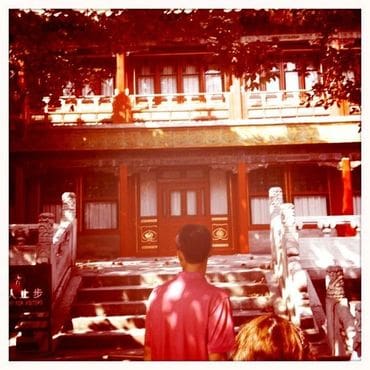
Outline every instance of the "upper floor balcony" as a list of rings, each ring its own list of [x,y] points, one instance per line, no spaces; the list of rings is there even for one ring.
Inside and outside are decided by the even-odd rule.
[[[98,95],[86,96],[60,96],[60,106],[50,106],[48,97],[44,98],[44,112],[33,114],[32,121],[43,121],[47,119],[53,126],[94,125],[101,125],[114,122],[123,123],[139,123],[150,126],[155,125],[171,125],[195,123],[199,125],[206,123],[218,124],[233,121],[261,122],[266,120],[278,123],[282,120],[292,119],[296,122],[308,119],[318,122],[325,117],[333,117],[353,115],[359,115],[360,108],[346,104],[341,107],[334,105],[328,108],[319,104],[319,97],[308,104],[304,101],[308,92],[304,90],[294,91],[235,91],[231,90],[220,93],[172,94],[128,95],[128,103],[123,109],[122,120],[113,120],[113,105],[115,97]]]
[[[10,149],[14,152],[72,150],[79,148],[85,150],[115,150],[203,148],[247,147],[273,145],[360,143],[361,137],[359,128],[361,120],[360,110],[347,104],[340,106],[334,105],[326,109],[313,101],[309,107],[304,102],[305,90],[295,91],[260,91],[246,92],[232,85],[230,90],[221,93],[171,94],[130,95],[124,98],[130,102],[117,122],[114,118],[113,108],[115,97],[98,95],[82,96],[60,96],[60,106],[50,106],[48,97],[44,99],[44,111],[32,113],[27,135],[22,134],[22,129],[10,137]]]

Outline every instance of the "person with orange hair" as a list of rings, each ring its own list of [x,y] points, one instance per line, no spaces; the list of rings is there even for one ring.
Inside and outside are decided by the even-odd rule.
[[[285,361],[310,360],[314,359],[309,355],[308,345],[301,330],[290,321],[282,317],[275,314],[266,314],[257,317],[242,326],[236,338],[236,348],[231,359],[235,361]]]

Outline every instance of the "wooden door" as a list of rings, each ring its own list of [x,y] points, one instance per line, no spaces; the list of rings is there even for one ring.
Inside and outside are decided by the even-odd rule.
[[[182,182],[179,181],[159,184],[159,213],[158,217],[159,237],[159,255],[166,256],[171,256],[176,254],[176,249],[175,238],[180,228],[187,223],[191,223],[202,224],[210,228],[211,221],[209,208],[209,196],[208,183],[201,181],[194,181],[186,180]]]

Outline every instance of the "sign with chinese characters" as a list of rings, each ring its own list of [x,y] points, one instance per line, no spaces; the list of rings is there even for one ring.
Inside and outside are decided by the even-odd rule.
[[[22,265],[10,266],[9,277],[9,313],[16,314],[24,312],[49,311],[51,306],[51,264],[38,264],[36,265]]]

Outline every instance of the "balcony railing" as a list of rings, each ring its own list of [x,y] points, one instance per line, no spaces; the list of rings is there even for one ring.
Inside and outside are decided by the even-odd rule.
[[[258,91],[245,93],[245,97],[248,119],[257,118],[281,118],[296,117],[319,116],[337,115],[338,111],[334,109],[326,109],[322,106],[316,105],[318,98],[316,101],[312,102],[310,106],[305,106],[305,95],[306,91],[300,90],[302,91],[284,91],[270,92],[264,91],[262,92]]]
[[[241,92],[237,98],[233,92],[184,94],[164,94],[130,95],[131,107],[130,118],[122,123],[135,122],[169,122],[224,121],[237,118],[243,120],[274,118],[277,119],[307,117],[315,117],[343,115],[336,105],[326,109],[313,103],[309,106],[305,106],[303,98],[307,91],[281,91],[273,92],[263,91]],[[42,98],[45,105],[43,115],[34,115],[33,120],[44,120],[45,116],[53,125],[74,125],[78,124],[97,125],[112,122],[112,104],[115,97],[97,95],[79,97],[71,96],[60,96],[60,107],[49,106],[49,97]],[[235,111],[239,112],[235,116]]]

